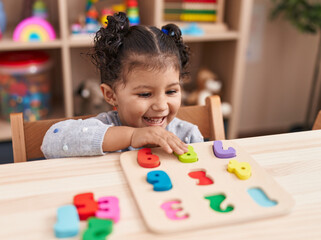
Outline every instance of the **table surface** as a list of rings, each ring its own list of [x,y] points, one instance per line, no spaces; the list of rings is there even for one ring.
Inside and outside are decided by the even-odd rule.
[[[242,147],[288,192],[292,195],[296,203],[291,213],[283,216],[244,223],[172,234],[154,234],[148,231],[139,212],[120,165],[119,153],[108,154],[104,156],[46,160],[23,163],[0,165],[0,239],[17,239],[32,240],[55,239],[53,229],[56,219],[56,209],[62,205],[71,204],[74,195],[85,192],[93,192],[96,197],[113,195],[118,197],[120,201],[121,219],[114,227],[113,233],[107,239],[182,239],[186,240],[191,239],[258,239],[262,240],[267,239],[321,239],[321,130],[239,139],[232,140]],[[80,224],[82,231],[86,226],[86,220]],[[70,239],[81,239],[79,235]]]

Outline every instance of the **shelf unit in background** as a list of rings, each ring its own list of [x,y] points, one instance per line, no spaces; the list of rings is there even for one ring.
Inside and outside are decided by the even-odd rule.
[[[86,0],[45,0],[49,13],[49,20],[56,30],[57,39],[51,42],[35,43],[18,43],[11,40],[13,29],[21,20],[17,16],[23,5],[23,0],[3,0],[4,6],[8,20],[7,31],[0,43],[0,51],[31,50],[43,50],[49,53],[54,62],[53,79],[53,110],[49,118],[66,117],[74,116],[78,111],[79,105],[75,96],[75,92],[81,82],[87,78],[99,78],[99,74],[90,63],[90,59],[83,57],[92,45],[93,41],[93,35],[85,36],[72,36],[70,30],[71,24],[76,21],[79,14],[84,12]],[[233,111],[228,120],[228,138],[237,138],[240,105],[242,90],[245,61],[245,57],[250,21],[253,0],[244,0],[240,1],[230,0],[225,0],[223,23],[228,27],[219,27],[206,23],[198,24],[206,29],[204,36],[183,36],[184,40],[190,45],[193,55],[191,64],[192,82],[195,78],[197,69],[204,66],[208,67],[218,75],[223,83],[222,100],[231,103]],[[166,23],[163,19],[163,0],[138,0],[141,22],[142,24],[153,25],[160,27]],[[0,120],[0,141],[11,139],[11,132],[2,130],[10,128],[9,123]],[[114,4],[122,0],[102,0],[97,3],[99,8],[105,4]],[[176,23],[181,27],[185,23]]]

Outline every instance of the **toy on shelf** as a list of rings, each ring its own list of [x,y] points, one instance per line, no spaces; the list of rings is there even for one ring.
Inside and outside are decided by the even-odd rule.
[[[196,23],[191,23],[186,26],[187,27],[182,27],[181,30],[183,35],[200,36],[204,35],[204,30]]]
[[[175,1],[171,0],[165,0],[164,17],[166,21],[175,21],[198,22],[217,22],[218,1],[214,0],[179,0]]]
[[[85,27],[86,25],[86,32],[89,33],[95,33],[101,27],[98,21],[98,17],[99,15],[97,10],[95,6],[93,4],[87,12],[86,15]]]
[[[33,5],[32,10],[32,14],[34,17],[38,17],[43,19],[47,19],[48,15],[46,7],[43,1],[41,0],[36,0],[34,4]]]
[[[209,96],[215,95],[219,95],[222,89],[222,84],[220,80],[219,82],[217,75],[208,69],[204,68],[198,72],[197,77],[197,89],[189,94],[186,98],[185,101],[187,105],[205,105],[205,99]],[[222,112],[224,117],[230,116],[232,109],[230,104],[226,102],[222,102]]]
[[[111,110],[111,106],[108,110],[108,105],[106,106],[104,99],[101,93],[100,87],[100,83],[98,79],[87,79],[79,86],[78,93],[81,99],[81,106],[82,106],[79,114],[83,115],[84,114],[95,114],[106,111]]]
[[[106,27],[108,23],[107,16],[112,15],[113,15],[114,11],[110,8],[104,8],[101,12],[101,16],[100,21],[101,25],[105,28]]]
[[[100,27],[106,27],[108,23],[107,16],[112,15],[117,12],[127,12],[128,20],[129,18],[130,25],[136,25],[140,23],[139,11],[138,4],[137,0],[128,0],[124,1],[124,4],[115,4],[108,6],[106,6],[101,10],[97,7],[99,11],[96,8],[96,3],[100,0],[87,0],[86,8],[85,13],[79,16],[77,21],[71,25],[71,31],[73,35],[86,34],[94,33],[100,29]],[[97,13],[99,12],[102,14]]]
[[[3,5],[2,1],[0,0],[0,39],[2,38],[2,34],[5,32],[6,26],[6,16]]]
[[[55,31],[53,27],[46,19],[48,15],[46,7],[42,0],[37,0],[32,7],[32,12],[33,16],[26,18],[19,23],[16,27],[13,34],[13,40],[23,42],[43,42],[50,41],[56,39],[56,35]]]
[[[14,31],[13,36],[13,41],[30,42],[43,42],[52,40],[56,39],[56,35],[54,29],[50,23],[44,19],[36,17],[32,17],[25,19],[17,25],[17,26]]]
[[[126,1],[127,11],[127,16],[129,20],[131,26],[132,25],[138,25],[140,23],[139,12],[138,4],[137,0],[128,0]]]

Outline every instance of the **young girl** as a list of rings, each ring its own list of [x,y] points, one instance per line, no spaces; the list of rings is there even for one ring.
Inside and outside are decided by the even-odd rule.
[[[46,158],[51,158],[77,156],[101,155],[105,152],[122,151],[132,150],[143,147],[160,146],[168,153],[176,152],[178,154],[182,154],[188,151],[187,143],[202,142],[203,138],[197,126],[175,118],[181,103],[181,94],[180,79],[187,75],[186,66],[189,60],[189,48],[182,42],[181,32],[175,24],[169,24],[159,29],[155,27],[150,27],[139,25],[129,27],[129,21],[125,14],[121,12],[108,17],[108,26],[99,30],[96,34],[93,58],[95,63],[100,70],[102,83],[100,87],[105,100],[118,110],[100,114],[94,118],[83,120],[68,120],[56,123],[46,132],[41,149]]]

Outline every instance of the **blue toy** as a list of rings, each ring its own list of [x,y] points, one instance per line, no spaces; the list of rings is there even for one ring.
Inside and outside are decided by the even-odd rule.
[[[0,0],[0,33],[4,34],[3,33],[5,32],[6,28],[6,16],[3,5],[2,1]]]
[[[172,184],[170,179],[166,172],[165,172],[161,170],[156,170],[154,171],[148,172],[147,177],[147,182],[151,184],[153,184],[154,188],[152,189],[155,191],[167,191],[171,189],[172,189]]]
[[[76,207],[73,205],[64,205],[66,206],[59,207],[57,211],[57,222],[54,227],[55,236],[58,238],[63,238],[76,236],[78,234],[80,226],[78,213]]]
[[[200,36],[204,35],[204,31],[203,29],[199,27],[197,23],[190,23],[190,24],[183,28],[181,28],[182,34],[185,35]]]

